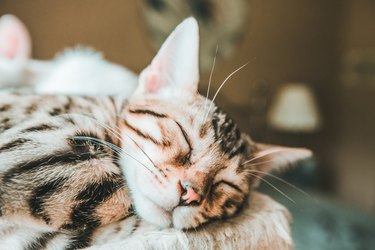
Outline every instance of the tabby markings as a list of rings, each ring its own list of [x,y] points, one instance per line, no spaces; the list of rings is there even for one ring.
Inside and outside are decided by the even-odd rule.
[[[48,131],[58,129],[58,127],[52,125],[44,124],[40,124],[42,125],[38,125],[25,129],[22,131],[20,132],[35,132]]]
[[[37,250],[44,249],[47,245],[58,233],[56,232],[44,232],[46,233],[42,233],[42,235],[36,238],[33,242],[29,243],[27,247],[26,246],[26,250]]]
[[[100,220],[95,215],[95,209],[101,204],[110,198],[116,191],[124,186],[124,181],[121,174],[112,174],[107,177],[108,179],[101,180],[99,183],[89,183],[84,190],[77,194],[76,200],[81,203],[73,208],[71,215],[71,223],[63,225],[62,228],[77,231],[77,234],[71,239],[72,241],[66,249],[74,249],[86,247],[91,243],[93,233],[100,224]]]
[[[15,177],[25,172],[33,170],[39,169],[56,164],[60,164],[73,163],[83,162],[97,157],[92,154],[88,153],[84,153],[78,154],[74,152],[68,151],[63,151],[61,152],[57,152],[53,155],[46,156],[35,160],[24,163],[18,164],[6,172],[3,177],[3,182],[10,182]]]
[[[224,184],[236,190],[241,193],[243,193],[243,191],[236,185],[232,183],[227,181],[221,180],[220,182],[216,183],[216,186],[220,184]]]
[[[134,234],[140,225],[140,220],[137,216],[136,221],[130,233],[130,235]]]
[[[8,111],[11,107],[11,105],[7,104],[4,105],[0,107],[0,112],[4,112]]]
[[[137,114],[146,114],[154,116],[160,118],[164,118],[168,117],[164,114],[157,113],[157,112],[145,109],[136,109],[134,110],[129,110],[130,113]]]
[[[59,178],[44,184],[38,187],[34,190],[32,195],[28,202],[32,214],[33,216],[42,218],[47,224],[50,222],[50,219],[47,212],[44,208],[45,202],[50,198],[62,188],[64,183],[68,180],[65,178],[59,177]]]
[[[62,109],[57,107],[55,108],[54,108],[50,111],[49,112],[50,115],[53,116],[57,116],[62,114]]]
[[[149,140],[153,142],[153,143],[157,145],[167,147],[165,146],[170,146],[170,143],[164,140],[161,142],[158,141],[154,138],[147,134],[145,134],[136,128],[131,125],[125,120],[123,122],[125,126],[129,128],[129,129],[133,131],[139,136],[147,140]]]
[[[241,137],[241,133],[239,129],[232,119],[228,117],[228,115],[218,108],[215,109],[212,120],[212,125],[214,129],[215,133],[215,138],[220,144],[222,151],[229,155],[229,158],[231,158],[238,154],[243,152],[245,149],[245,144]]]
[[[181,124],[176,121],[175,121],[181,131],[182,134],[187,144],[189,149],[188,153],[185,154],[187,155],[179,155],[177,156],[176,161],[182,164],[185,164],[190,163],[190,159],[192,152],[192,148],[190,140],[186,132],[182,126]]]
[[[0,123],[0,132],[3,132],[11,128],[12,126],[10,122],[10,119],[9,118],[5,118],[1,120]]]
[[[25,114],[27,115],[31,115],[33,113],[38,110],[38,106],[37,104],[33,104],[29,106],[25,109]]]
[[[22,138],[18,138],[20,139],[17,139],[8,143],[7,143],[2,146],[0,146],[0,151],[4,151],[11,150],[15,149],[15,148],[20,146],[28,142],[31,142],[31,140]]]

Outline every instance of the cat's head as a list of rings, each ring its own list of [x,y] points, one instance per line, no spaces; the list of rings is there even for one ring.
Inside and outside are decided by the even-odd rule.
[[[0,87],[26,87],[30,88],[38,93],[47,94],[58,94],[101,95],[114,94],[121,93],[125,95],[134,91],[137,81],[137,76],[129,70],[119,65],[109,62],[99,53],[94,50],[83,47],[78,47],[74,49],[66,49],[63,53],[59,53],[53,60],[35,60],[31,58],[31,54],[32,40],[27,28],[16,16],[8,14],[0,17]]]
[[[146,220],[162,227],[194,228],[211,220],[232,216],[240,209],[248,196],[251,188],[259,182],[259,178],[271,170],[281,168],[294,161],[310,156],[311,152],[307,150],[264,145],[253,142],[250,137],[240,132],[234,121],[223,111],[197,92],[199,78],[198,59],[199,42],[198,25],[195,19],[189,17],[175,29],[167,39],[149,66],[142,71],[138,88],[122,115],[124,119],[121,125],[124,154],[122,162],[127,181],[131,191],[137,213]]]

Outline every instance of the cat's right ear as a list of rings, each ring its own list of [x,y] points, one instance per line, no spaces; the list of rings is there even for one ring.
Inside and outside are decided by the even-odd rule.
[[[248,147],[248,154],[250,158],[241,163],[246,166],[247,170],[251,176],[251,186],[257,186],[262,177],[266,175],[272,171],[281,171],[296,164],[298,162],[305,159],[312,157],[312,153],[309,149],[303,148],[284,147],[282,146],[273,145],[258,143],[253,142],[248,136],[244,136],[245,141],[247,141]]]
[[[31,54],[31,39],[28,31],[26,27],[18,18],[13,15],[8,14],[1,17],[0,20],[0,57],[10,60],[15,61],[23,61],[29,59]]]
[[[197,86],[199,79],[199,35],[198,22],[193,18],[191,17],[186,19],[176,27],[163,44],[149,66],[146,67],[141,73],[139,79],[139,86],[136,93],[147,94],[155,94],[167,91],[173,91],[176,89],[183,89],[184,91],[197,92]]]

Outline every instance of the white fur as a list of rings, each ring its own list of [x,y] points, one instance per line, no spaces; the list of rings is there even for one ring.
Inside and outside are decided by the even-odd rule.
[[[67,50],[61,55],[50,61],[34,60],[30,58],[31,50],[31,40],[26,27],[18,18],[12,15],[6,15],[1,17],[0,22],[0,88],[16,88],[22,87],[37,93],[48,94],[99,95],[121,95],[125,97],[132,95],[137,85],[138,77],[128,69],[119,65],[109,62],[103,58],[101,54],[90,49],[84,48],[80,48]]]
[[[114,64],[106,61],[99,53],[86,49],[74,49],[66,52],[61,56],[51,62],[50,69],[44,74],[36,77],[34,81],[35,85],[35,89],[37,93],[57,94],[55,93],[86,95],[117,95],[130,96],[134,91],[137,85],[137,76],[129,70],[119,65]]]
[[[151,136],[155,139],[161,143],[163,139],[163,135],[160,129],[157,125],[158,119],[154,117],[146,116],[128,116],[127,115],[126,120],[130,125],[136,124],[137,129],[141,130],[142,131],[147,131],[147,134]]]
[[[119,65],[108,62],[99,53],[86,49],[73,49],[66,52],[54,60],[48,61],[29,60],[25,62],[11,61],[0,57],[0,87],[21,87],[30,89],[33,92],[44,94],[61,94],[84,95],[91,95],[95,96],[104,95],[120,95],[127,97],[132,95],[137,86],[138,78],[133,72]]]
[[[154,169],[153,165],[133,143],[129,142],[122,146],[127,153],[122,156],[121,165],[125,168],[124,171],[128,186],[129,186],[136,211],[143,219],[153,224],[163,228],[170,226],[172,220],[170,210],[178,204],[180,195],[177,191],[177,177],[172,179],[161,188],[160,185],[146,168]],[[149,142],[144,142],[142,145],[143,150],[152,158],[161,157],[157,153],[156,146]],[[126,140],[127,136],[123,136],[125,142],[130,140]],[[156,171],[157,174],[160,174]]]
[[[39,236],[40,232],[49,232],[48,227],[44,226],[39,221],[26,217],[18,216],[14,218],[4,218],[0,217],[0,250],[6,250],[15,249],[13,250],[21,249],[25,249],[28,243],[32,241],[34,238]]]
[[[16,86],[22,81],[24,73],[23,68],[24,70],[25,64],[22,62],[14,61],[14,62],[7,60],[9,59],[1,58],[0,56],[0,88],[8,87],[12,87]]]

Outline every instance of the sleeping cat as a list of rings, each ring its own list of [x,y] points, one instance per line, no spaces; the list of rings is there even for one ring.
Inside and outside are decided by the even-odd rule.
[[[116,64],[111,63],[104,59],[101,54],[91,49],[78,47],[74,49],[67,49],[62,53],[58,54],[54,60],[38,60],[30,59],[31,49],[31,39],[28,31],[25,25],[16,17],[12,15],[5,15],[0,18],[0,88],[8,87],[20,89],[21,88],[37,93],[46,94],[62,94],[99,95],[120,94],[125,97],[129,97],[134,91],[137,85],[138,80],[136,75],[128,69]]]
[[[233,120],[213,103],[197,92],[199,79],[198,64],[199,35],[197,22],[192,18],[188,18],[173,31],[150,64],[140,74],[138,87],[130,99],[119,96],[93,98],[84,96],[15,94],[4,92],[0,95],[0,225],[12,221],[30,228],[19,234],[12,228],[0,229],[3,245],[13,244],[21,248],[37,249],[53,245],[65,249],[83,248],[90,245],[96,230],[111,223],[126,219],[134,213],[146,221],[160,228],[173,227],[180,229],[194,229],[211,221],[230,217],[236,214],[250,195],[251,187],[256,184],[261,176],[272,169],[279,169],[294,161],[310,156],[310,151],[303,149],[286,148],[255,143],[246,135],[240,132]]]

